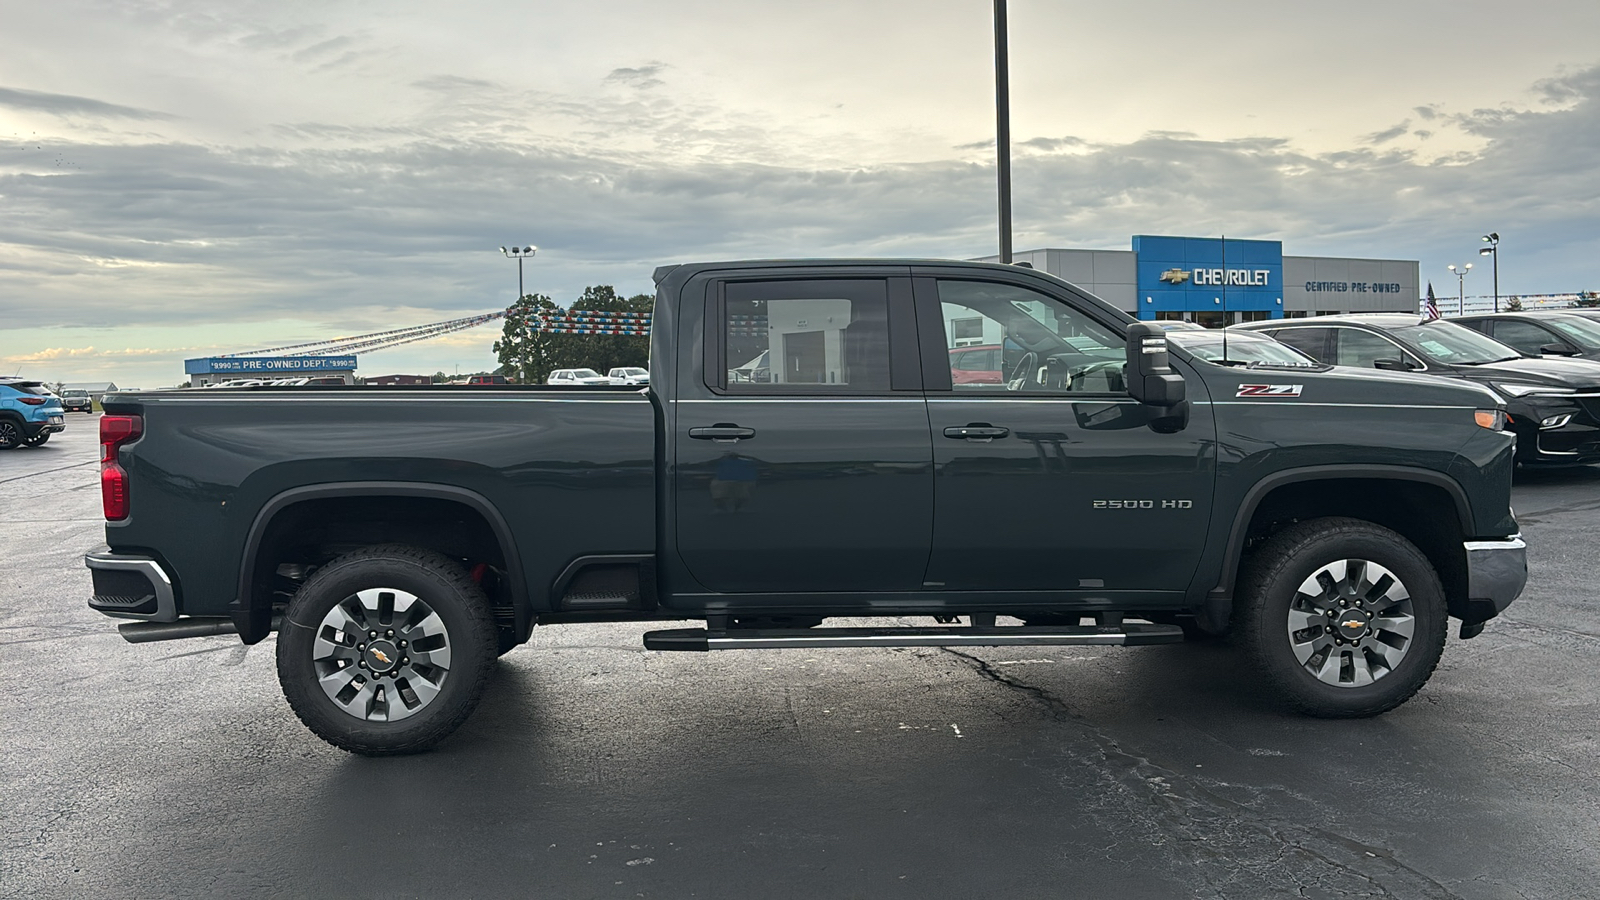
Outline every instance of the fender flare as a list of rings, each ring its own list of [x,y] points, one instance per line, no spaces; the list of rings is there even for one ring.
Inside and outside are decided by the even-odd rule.
[[[493,533],[506,563],[516,630],[519,640],[526,638],[534,622],[522,564],[511,529],[495,505],[481,493],[452,485],[404,481],[372,481],[323,483],[288,489],[270,498],[256,514],[247,533],[239,567],[238,588],[231,615],[245,644],[253,644],[263,639],[271,630],[271,605],[261,608],[245,603],[256,575],[256,558],[265,532],[277,514],[291,505],[310,500],[346,497],[412,497],[447,500],[465,505],[482,515]]]
[[[1413,481],[1443,488],[1453,501],[1463,535],[1473,534],[1471,509],[1465,491],[1455,479],[1444,473],[1428,469],[1389,465],[1338,464],[1287,469],[1272,473],[1256,482],[1246,493],[1237,511],[1229,534],[1218,583],[1207,595],[1207,607],[1214,613],[1218,610],[1217,603],[1231,604],[1248,528],[1261,502],[1271,491],[1290,483],[1348,479]]]

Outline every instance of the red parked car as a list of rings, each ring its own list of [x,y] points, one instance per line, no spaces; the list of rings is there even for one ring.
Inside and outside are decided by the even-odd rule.
[[[954,348],[949,351],[953,385],[972,384],[1000,384],[1004,381],[1002,351],[1001,345],[976,345]]]

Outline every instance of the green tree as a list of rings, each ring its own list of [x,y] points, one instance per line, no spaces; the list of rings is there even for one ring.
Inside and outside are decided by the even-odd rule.
[[[1506,311],[1514,312],[1524,310],[1523,304],[1519,297],[1513,296],[1507,300],[1505,307]]]
[[[589,286],[568,309],[563,309],[545,295],[528,295],[509,308],[503,327],[502,338],[494,344],[502,373],[516,376],[520,383],[539,384],[555,369],[589,367],[603,374],[616,366],[648,366],[649,340],[647,336],[579,334],[556,334],[537,330],[531,326],[539,316],[559,314],[571,311],[650,312],[653,306],[653,295],[641,294],[626,298],[619,296],[610,285]]]

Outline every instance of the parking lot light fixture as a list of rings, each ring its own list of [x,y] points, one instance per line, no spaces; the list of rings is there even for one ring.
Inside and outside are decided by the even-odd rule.
[[[1458,315],[1464,315],[1464,277],[1474,265],[1469,263],[1463,267],[1459,267],[1453,264],[1446,267],[1458,276]]]
[[[1498,242],[1500,238],[1497,232],[1491,232],[1481,237],[1482,241],[1490,245],[1487,247],[1481,248],[1479,252],[1480,256],[1491,256],[1493,265],[1494,297],[1494,311],[1499,312],[1498,287]]]
[[[500,247],[501,251],[506,257],[516,259],[518,263],[518,301],[526,294],[523,287],[523,260],[536,254],[538,247],[531,245],[522,246]]]

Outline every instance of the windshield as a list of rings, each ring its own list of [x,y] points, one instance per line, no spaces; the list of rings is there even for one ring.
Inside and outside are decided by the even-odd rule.
[[[1447,365],[1475,365],[1522,358],[1519,352],[1474,330],[1444,321],[1433,321],[1425,324],[1393,328],[1391,333],[1411,344],[1430,360]]]
[[[60,394],[64,397],[82,397],[87,396],[87,392],[83,390],[65,390]]]
[[[1223,335],[1219,332],[1209,331],[1175,330],[1167,334],[1169,342],[1209,362],[1231,362],[1304,367],[1318,364],[1309,357],[1290,347],[1275,340],[1246,333],[1228,332],[1225,357]]]
[[[1542,321],[1558,331],[1564,336],[1583,346],[1600,347],[1600,322],[1576,317],[1548,318]]]

